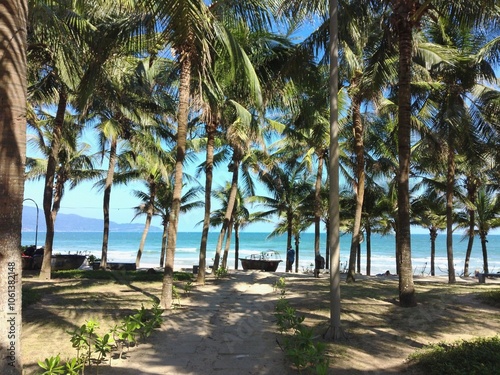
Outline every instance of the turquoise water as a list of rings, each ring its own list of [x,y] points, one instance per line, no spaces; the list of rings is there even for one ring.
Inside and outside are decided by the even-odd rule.
[[[54,253],[75,253],[92,254],[100,258],[102,243],[102,232],[59,232],[55,234]],[[141,232],[111,232],[108,249],[108,261],[135,262],[141,236]],[[372,235],[372,256],[371,275],[388,271],[395,274],[395,243],[393,235],[386,236]],[[269,249],[278,250],[285,259],[286,236],[267,238],[267,233],[258,233],[242,232],[240,236],[240,258]],[[201,233],[197,232],[189,233],[181,231],[178,235],[175,258],[175,269],[192,267],[198,263]],[[412,234],[412,262],[415,274],[428,274],[430,270],[430,240],[428,234]],[[161,232],[149,232],[141,261],[140,267],[158,267],[161,248]],[[310,268],[314,261],[314,233],[303,233],[300,238],[299,257],[299,271]],[[489,235],[488,242],[489,268],[490,272],[500,271],[500,235]],[[447,271],[445,234],[439,234],[436,243],[436,273],[445,275]],[[454,259],[455,269],[458,275],[462,272],[467,242],[462,240],[462,235],[454,235]],[[470,270],[482,270],[482,255],[479,238],[476,237],[470,263]],[[343,235],[341,239],[341,268],[348,263],[351,235]],[[207,250],[207,262],[209,265],[215,254],[218,233],[214,232],[209,234]],[[22,245],[34,244],[35,236],[34,232],[25,232],[22,238]],[[366,274],[366,248],[363,242],[361,260],[361,273]],[[234,268],[235,262],[233,237],[228,262],[229,268]],[[320,250],[324,257],[326,236],[322,233]],[[38,233],[38,246],[43,246],[46,233]],[[285,272],[284,261],[277,270]]]

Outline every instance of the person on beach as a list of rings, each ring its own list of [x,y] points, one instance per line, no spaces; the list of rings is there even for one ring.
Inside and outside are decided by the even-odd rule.
[[[324,269],[325,267],[325,261],[324,257],[320,256],[322,255],[318,253],[315,258],[315,262],[314,277],[319,278],[320,269]]]
[[[385,273],[381,274],[377,274],[377,276],[391,276],[391,274],[389,270],[388,269]]]
[[[289,246],[287,250],[286,263],[286,272],[292,272],[292,267],[294,262],[295,256],[295,252],[291,246]]]

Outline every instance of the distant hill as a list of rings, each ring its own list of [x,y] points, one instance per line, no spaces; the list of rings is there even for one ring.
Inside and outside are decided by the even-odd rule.
[[[72,214],[58,214],[56,220],[55,228],[56,232],[101,232],[103,229],[103,219],[97,219],[84,217]],[[22,229],[25,232],[36,232],[36,227],[37,212],[36,207],[24,206],[23,210]],[[137,223],[123,224],[112,222],[110,222],[110,232],[142,232],[144,228],[144,224]],[[40,208],[38,223],[38,232],[46,232],[46,227],[43,212]],[[154,232],[162,231],[162,228],[151,226],[149,231]]]

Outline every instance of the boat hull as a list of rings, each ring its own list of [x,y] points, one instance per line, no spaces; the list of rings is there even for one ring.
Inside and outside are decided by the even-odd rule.
[[[241,263],[243,270],[258,270],[270,272],[275,272],[279,265],[282,260],[270,260],[252,259],[240,258]]]

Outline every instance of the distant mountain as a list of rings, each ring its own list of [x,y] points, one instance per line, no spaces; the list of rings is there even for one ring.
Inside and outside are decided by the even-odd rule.
[[[88,218],[73,214],[58,214],[56,219],[55,228],[56,232],[101,232],[103,229],[103,219]],[[37,211],[35,207],[25,206],[23,208],[22,230],[25,232],[36,232],[37,215]],[[144,228],[144,224],[121,224],[114,222],[110,222],[110,232],[142,232]],[[46,227],[43,212],[40,208],[38,220],[38,232],[46,232]],[[162,231],[162,228],[151,226],[149,231],[154,232]]]

